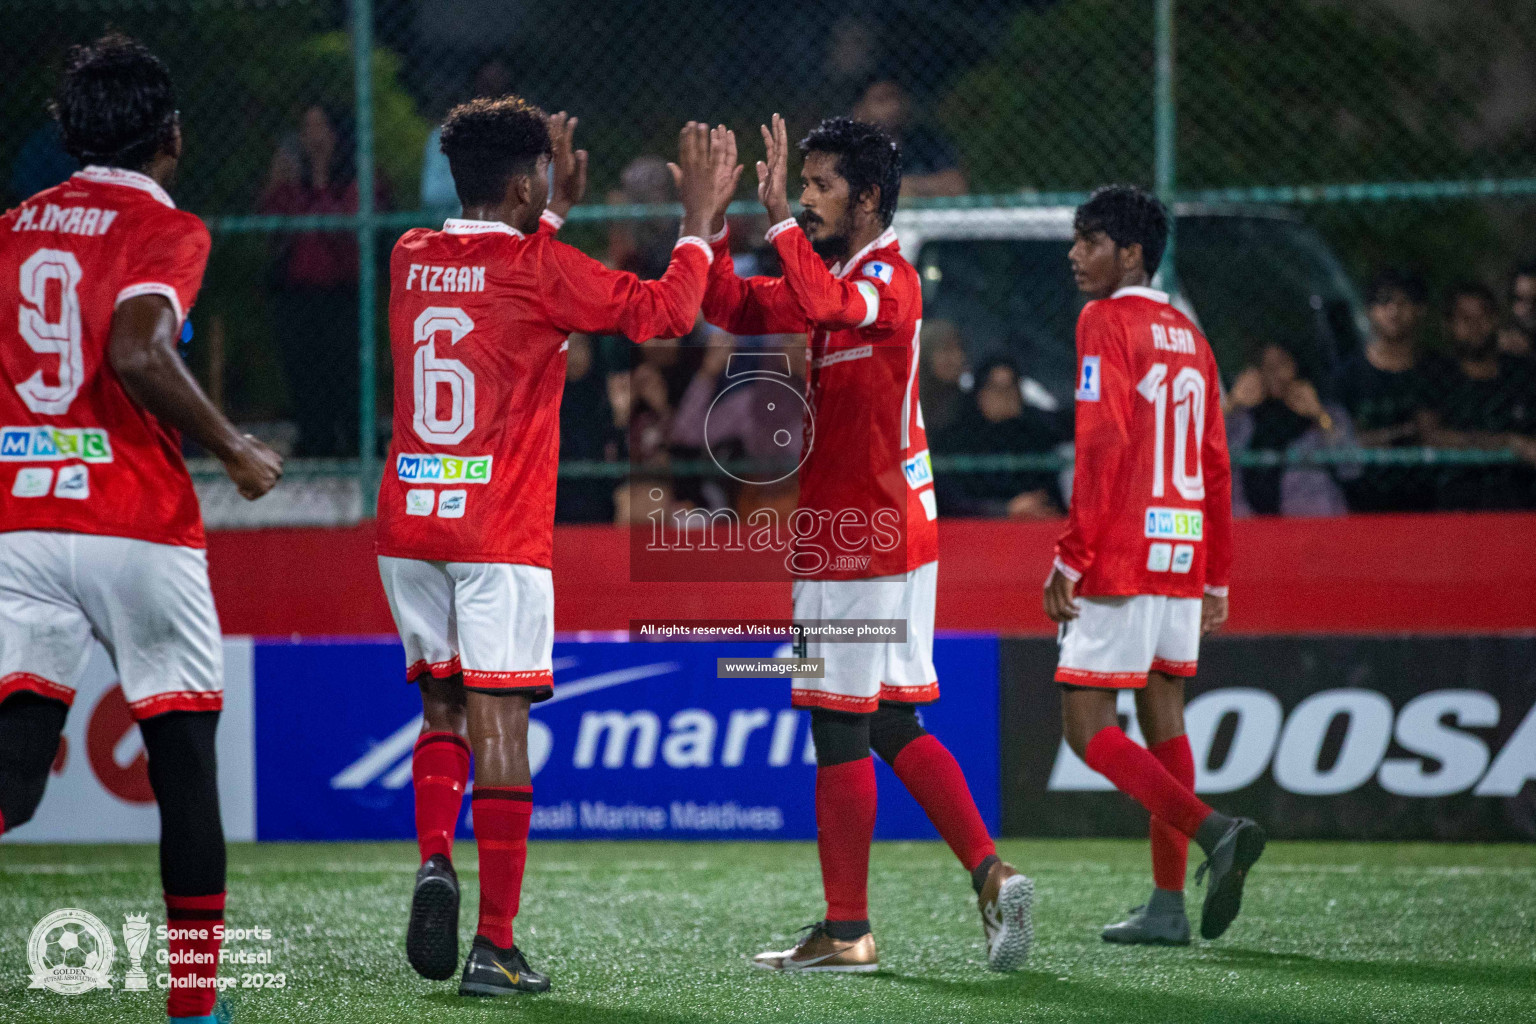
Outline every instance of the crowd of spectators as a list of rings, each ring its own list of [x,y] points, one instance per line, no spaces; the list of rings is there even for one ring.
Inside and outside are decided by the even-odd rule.
[[[1536,505],[1536,363],[1532,341],[1536,317],[1536,265],[1526,265],[1510,276],[1507,314],[1493,290],[1475,281],[1456,285],[1445,293],[1441,309],[1443,344],[1431,348],[1425,336],[1431,298],[1422,279],[1412,272],[1390,269],[1377,274],[1366,295],[1370,332],[1364,347],[1346,357],[1332,381],[1310,380],[1282,350],[1266,349],[1255,372],[1243,371],[1229,393],[1226,412],[1233,450],[1312,451],[1322,448],[1421,448],[1506,454],[1499,464],[1390,464],[1361,460],[1275,470],[1249,467],[1238,476],[1252,512],[1328,516],[1346,510],[1375,512],[1528,508]]]
[[[1505,302],[1482,284],[1458,284],[1443,295],[1441,344],[1429,344],[1430,293],[1417,275],[1399,270],[1382,271],[1367,290],[1369,339],[1332,372],[1304,365],[1283,344],[1266,345],[1248,366],[1229,372],[1222,411],[1235,461],[1233,506],[1237,515],[1335,516],[1355,512],[1536,508],[1536,264],[1512,274]],[[779,385],[733,386],[731,364],[745,354],[783,353],[792,389],[803,388],[804,337],[737,339],[701,323],[692,336],[677,343],[652,343],[631,352],[622,339],[599,339],[607,356],[595,355],[593,339],[573,337],[562,425],[563,457],[616,463],[612,476],[563,480],[559,515],[567,521],[637,521],[655,508],[744,508],[747,502],[793,506],[793,477],[778,488],[736,487],[726,475],[692,469],[709,456],[763,460],[800,454],[800,408],[786,403],[770,414],[752,389]],[[940,463],[936,487],[941,515],[1035,519],[1061,516],[1070,498],[1071,414],[1007,355],[993,354],[973,363],[959,324],[941,317],[924,323],[920,345],[919,390],[931,450]],[[1439,448],[1436,461],[1390,462],[1358,450]],[[1445,451],[1509,452],[1500,463],[1469,465],[1446,458]],[[782,430],[795,437],[788,453],[766,440]],[[758,256],[745,253],[741,260],[750,270]]]
[[[1369,336],[1335,366],[1309,365],[1283,344],[1268,344],[1241,368],[1225,367],[1223,414],[1235,461],[1234,506],[1237,515],[1331,516],[1354,512],[1536,508],[1536,261],[1514,269],[1502,295],[1477,282],[1458,284],[1434,299],[1420,276],[1405,269],[1383,269],[1365,292]],[[562,462],[588,466],[584,474],[561,476],[558,515],[567,522],[636,521],[658,508],[794,507],[794,465],[802,450],[800,405],[771,399],[785,387],[804,390],[804,337],[734,338],[700,321],[689,338],[634,347],[622,338],[571,336],[561,420]],[[931,451],[939,460],[937,491],[942,515],[1029,518],[1061,516],[1070,499],[1071,401],[1059,402],[1007,353],[971,351],[961,322],[932,317],[923,327],[919,360],[920,395]],[[293,455],[327,457],[357,454],[359,251],[351,231],[296,231],[273,235],[267,294]],[[269,215],[347,214],[359,207],[350,121],[339,112],[318,103],[305,109],[277,145],[255,210]],[[958,153],[899,80],[852,63],[845,93],[853,115],[882,125],[903,143],[905,197],[964,195],[969,185]],[[608,222],[604,262],[651,279],[664,272],[676,237],[672,222],[621,218]],[[6,185],[17,198],[53,184],[72,170],[50,119],[25,142]],[[649,154],[630,161],[603,200],[612,205],[667,203],[677,198],[664,157]],[[457,208],[457,196],[434,130],[424,149],[417,206],[435,212]],[[516,86],[506,61],[492,55],[476,67],[457,99],[505,93]],[[743,486],[728,473],[696,471],[711,459],[790,468],[778,484]],[[782,373],[735,381],[733,367],[743,358],[782,362]],[[739,254],[739,273],[776,273],[771,249]],[[1410,452],[1401,461],[1356,452],[1423,448],[1439,451],[1432,461]],[[391,194],[379,176],[374,208],[391,209]]]

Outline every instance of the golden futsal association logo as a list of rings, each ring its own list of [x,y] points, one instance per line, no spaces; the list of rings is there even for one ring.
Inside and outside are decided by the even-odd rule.
[[[110,973],[115,957],[115,947],[110,930],[100,919],[82,909],[66,908],[52,912],[39,921],[32,931],[27,946],[28,962],[31,972],[29,988],[42,988],[63,995],[77,995],[94,989],[111,987]]]

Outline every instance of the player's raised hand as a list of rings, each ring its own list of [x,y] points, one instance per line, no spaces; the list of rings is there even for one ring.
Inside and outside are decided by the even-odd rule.
[[[1059,623],[1069,622],[1078,617],[1079,609],[1075,599],[1075,583],[1058,569],[1053,570],[1044,588],[1043,603],[1045,614],[1053,621]]]
[[[550,115],[548,120],[552,151],[553,181],[548,209],[562,217],[566,216],[572,207],[579,204],[584,197],[587,181],[588,152],[584,150],[573,150],[573,134],[579,120],[563,111]]]
[[[761,126],[760,130],[765,146],[765,159],[757,162],[758,186],[758,196],[774,223],[778,223],[790,217],[790,210],[787,194],[787,172],[788,154],[787,127],[781,115],[774,113],[771,126]]]
[[[235,484],[242,497],[252,501],[259,498],[272,489],[283,474],[283,457],[252,435],[243,435],[242,443],[232,450],[223,462],[226,473]]]
[[[710,130],[710,158],[712,175],[715,186],[715,207],[710,223],[711,238],[724,230],[727,209],[735,194],[743,168],[738,162],[738,150],[734,132],[722,124]]]
[[[669,164],[684,210],[682,235],[702,237],[708,234],[708,226],[713,215],[715,202],[715,185],[710,157],[710,133],[707,125],[690,120],[681,130],[679,140],[679,154],[677,162]]]

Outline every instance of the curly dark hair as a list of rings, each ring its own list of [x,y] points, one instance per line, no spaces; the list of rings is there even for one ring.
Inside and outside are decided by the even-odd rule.
[[[505,194],[508,180],[515,175],[535,173],[538,157],[553,152],[546,113],[518,96],[472,99],[452,109],[442,126],[440,148],[448,159],[459,200],[466,206],[499,202]]]
[[[1140,243],[1146,273],[1150,276],[1158,270],[1166,247],[1170,218],[1166,207],[1152,194],[1136,186],[1108,185],[1096,189],[1076,211],[1073,226],[1076,233],[1085,236],[1103,232],[1119,247],[1123,248]]]
[[[50,110],[60,123],[65,151],[83,164],[95,164],[139,170],[172,145],[177,125],[176,97],[168,67],[140,42],[121,34],[108,34],[90,43],[71,48],[66,57],[63,77]]]
[[[874,189],[879,189],[878,216],[882,225],[889,226],[894,215],[900,191],[902,172],[900,146],[885,130],[877,125],[844,117],[826,118],[798,143],[802,156],[814,151],[838,156],[836,173],[848,182],[850,204]]]
[[[1381,270],[1372,279],[1366,297],[1367,303],[1373,305],[1387,301],[1395,292],[1404,295],[1411,302],[1417,305],[1423,305],[1428,302],[1429,292],[1423,277],[1414,270],[1406,268],[1389,267]]]

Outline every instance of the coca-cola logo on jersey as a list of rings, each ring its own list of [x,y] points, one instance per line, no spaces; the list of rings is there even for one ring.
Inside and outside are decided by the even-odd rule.
[[[1511,735],[1500,745],[1480,735],[1498,727],[1505,712],[1492,694],[1476,689],[1438,689],[1415,696],[1397,709],[1383,693],[1363,688],[1327,689],[1305,697],[1286,715],[1274,693],[1253,688],[1221,688],[1198,695],[1186,707],[1186,725],[1197,767],[1196,792],[1216,795],[1241,790],[1259,781],[1267,769],[1280,789],[1300,796],[1337,796],[1374,782],[1390,795],[1434,799],[1468,792],[1479,797],[1514,797],[1536,774],[1536,707],[1528,708]],[[1107,781],[1089,769],[1062,744],[1046,787],[1051,791],[1083,791],[1111,789]],[[1387,756],[1394,740],[1403,754]]]

